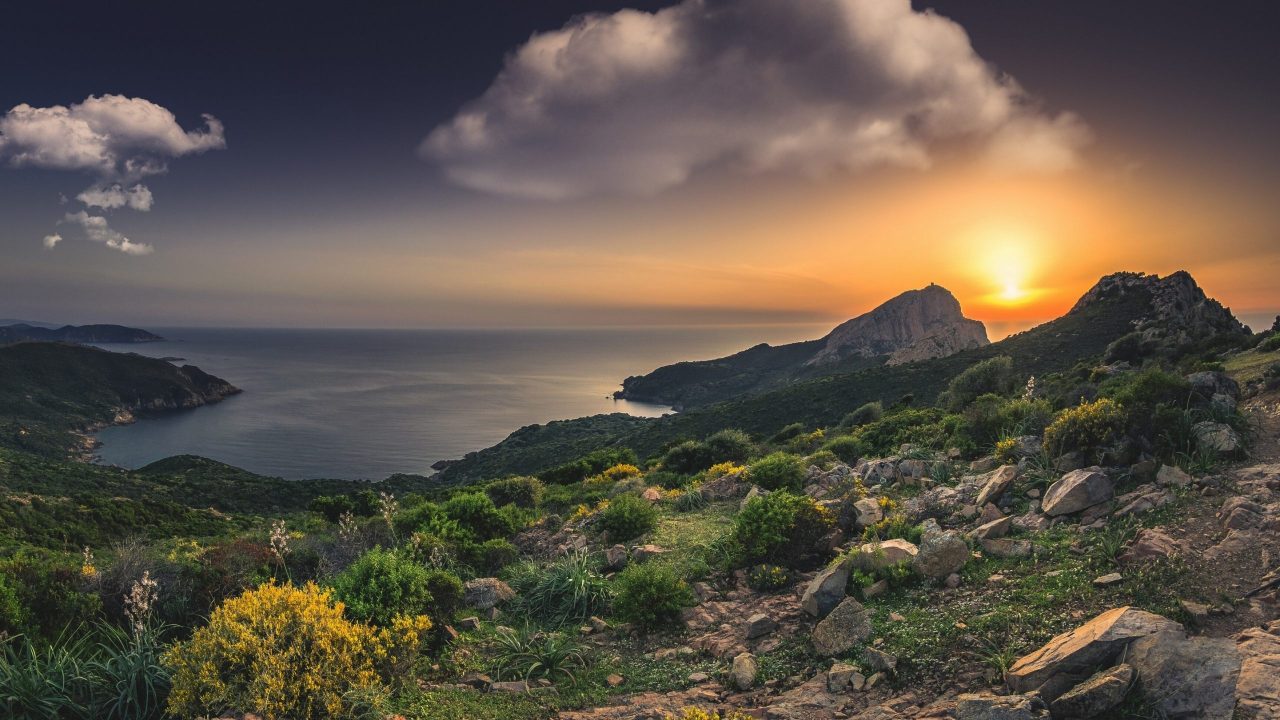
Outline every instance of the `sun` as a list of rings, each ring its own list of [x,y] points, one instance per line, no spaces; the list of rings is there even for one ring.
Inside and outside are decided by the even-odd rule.
[[[1043,263],[1040,250],[1042,243],[1040,234],[1032,226],[1022,223],[1005,221],[987,223],[975,229],[969,236],[970,259],[973,276],[990,289],[983,299],[989,305],[1013,308],[1033,301],[1038,293],[1034,284],[1036,276]]]

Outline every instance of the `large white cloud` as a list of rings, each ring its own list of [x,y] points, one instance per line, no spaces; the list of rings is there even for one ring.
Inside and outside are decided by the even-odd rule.
[[[150,254],[155,250],[151,244],[135,242],[110,227],[105,217],[90,215],[82,210],[74,213],[67,213],[64,217],[64,221],[81,225],[89,239],[103,244],[110,248],[131,255],[145,255]]]
[[[451,181],[480,191],[528,197],[565,198],[598,192],[651,193],[681,184],[696,172],[723,165],[750,172],[781,170],[815,174],[880,165],[926,168],[943,145],[975,151],[988,163],[1005,168],[1055,171],[1073,167],[1090,132],[1076,115],[1046,113],[1016,84],[978,56],[961,25],[928,11],[914,11],[907,0],[686,0],[653,14],[631,10],[577,17],[560,30],[536,34],[510,56],[489,89],[424,139],[420,154],[441,164]]]
[[[87,170],[108,178],[131,180],[165,171],[168,159],[225,147],[224,127],[212,115],[204,115],[205,128],[186,132],[179,124],[171,111],[148,100],[108,94],[99,97],[91,96],[82,102],[66,106],[36,107],[26,104],[17,105],[0,118],[0,157],[15,166],[30,166],[68,170]]]

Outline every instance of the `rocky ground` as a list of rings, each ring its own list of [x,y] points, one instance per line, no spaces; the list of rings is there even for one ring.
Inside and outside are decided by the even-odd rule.
[[[838,561],[778,593],[750,591],[741,577],[695,587],[700,603],[684,615],[686,633],[649,639],[652,659],[711,656],[723,661],[724,674],[691,673],[685,690],[620,695],[612,705],[560,715],[577,719],[661,718],[687,707],[741,711],[759,718],[968,718],[1278,718],[1280,707],[1280,396],[1271,392],[1242,404],[1256,430],[1249,457],[1197,478],[1174,467],[1139,463],[1118,474],[1115,468],[1065,468],[1047,488],[1033,481],[1026,463],[999,467],[980,461],[954,484],[933,483],[918,460],[894,458],[812,474],[807,492],[847,516],[848,535],[879,520],[884,504],[877,500],[891,487],[912,487],[900,506],[912,521],[925,523],[919,544],[899,538],[875,545],[834,537],[841,551]],[[849,574],[904,559],[930,583],[905,598],[882,580],[849,597]],[[792,645],[806,648],[794,674],[762,681],[761,665]],[[1056,633],[1041,645],[1014,653],[997,645],[1003,627],[1010,637],[1037,637],[1037,630]],[[871,487],[870,498],[854,504],[842,493],[855,478]],[[603,629],[590,641],[607,648],[614,629]],[[723,495],[746,492],[729,484]],[[1098,552],[1110,563],[1097,565]]]

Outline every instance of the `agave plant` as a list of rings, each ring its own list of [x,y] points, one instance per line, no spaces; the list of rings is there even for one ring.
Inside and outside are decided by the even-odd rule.
[[[527,681],[533,679],[545,679],[553,681],[560,677],[576,683],[574,671],[586,666],[586,660],[578,644],[569,636],[560,632],[532,632],[526,627],[520,631],[504,627],[497,635],[496,672],[499,678],[515,676]]]
[[[557,626],[580,621],[605,610],[611,598],[611,591],[607,581],[599,571],[596,558],[586,551],[578,551],[567,555],[544,568],[528,565],[512,571],[509,581],[518,593],[519,601],[530,614]]]

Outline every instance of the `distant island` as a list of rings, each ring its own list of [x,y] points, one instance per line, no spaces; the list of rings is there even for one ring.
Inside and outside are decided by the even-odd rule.
[[[0,344],[33,341],[43,342],[98,343],[141,343],[163,341],[163,337],[142,329],[112,324],[95,324],[78,326],[66,325],[59,327],[48,327],[45,323],[36,324],[17,322],[10,324],[0,321]]]

